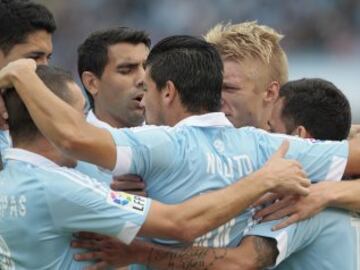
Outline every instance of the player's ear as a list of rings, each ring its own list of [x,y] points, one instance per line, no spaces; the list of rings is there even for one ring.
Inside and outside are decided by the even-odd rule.
[[[0,49],[0,67],[4,67],[6,63],[5,60],[5,56],[4,52]]]
[[[96,75],[89,71],[84,71],[81,75],[81,79],[84,86],[90,93],[93,97],[97,95],[98,91],[98,87],[99,81],[98,77]]]
[[[278,98],[279,97],[280,85],[278,81],[272,81],[268,86],[265,93],[264,100],[266,102],[271,103],[275,103],[275,102]]]
[[[166,82],[165,86],[162,90],[162,95],[163,99],[167,105],[171,105],[174,101],[178,95],[177,90],[173,82],[169,80],[169,81]]]
[[[312,136],[307,130],[304,126],[300,125],[299,127],[298,125],[292,134],[305,139],[306,138],[312,138]]]

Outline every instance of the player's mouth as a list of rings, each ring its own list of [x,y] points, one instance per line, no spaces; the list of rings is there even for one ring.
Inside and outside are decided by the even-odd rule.
[[[138,104],[136,105],[140,108],[144,108],[140,105],[142,99],[144,95],[143,93],[140,93],[133,98],[133,100]]]

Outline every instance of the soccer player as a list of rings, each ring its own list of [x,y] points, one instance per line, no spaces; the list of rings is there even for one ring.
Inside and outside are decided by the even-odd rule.
[[[270,127],[275,131],[296,134],[302,137],[339,140],[346,139],[350,130],[351,116],[349,102],[340,90],[329,82],[319,79],[303,79],[285,84],[280,91],[280,98],[276,103],[270,123]],[[323,265],[332,264],[332,268],[351,269],[359,269],[359,249],[360,242],[357,236],[359,232],[359,219],[356,214],[352,217],[343,217],[335,221],[324,212],[319,215],[323,217],[320,223],[322,230],[314,230],[311,237],[324,240],[311,242],[309,237],[305,242],[312,243],[280,264],[279,269],[298,269],[302,267],[306,269],[322,269]],[[283,197],[271,196],[264,198],[263,202],[280,199],[269,207],[263,209],[256,214],[256,218],[261,218],[265,221],[284,218],[281,222],[277,221],[271,222],[275,229],[280,229],[302,220],[307,223],[305,219],[318,220],[318,216],[312,217],[329,206],[352,211],[360,211],[358,196],[360,189],[359,180],[352,181],[330,182],[323,182],[312,185],[310,195],[305,198],[288,196]],[[327,252],[317,256],[318,261],[311,260],[311,253],[323,249],[324,244],[328,244]],[[350,223],[352,234],[350,238],[344,228],[345,223]],[[345,257],[351,255],[355,252],[355,259]],[[333,244],[325,241],[332,238]],[[334,224],[340,224],[340,226],[334,228]],[[353,245],[353,250],[349,249],[349,245]],[[340,247],[343,243],[348,245]],[[340,261],[341,265],[336,266]],[[255,234],[260,232],[255,230]]]
[[[311,138],[319,140],[344,140],[348,137],[351,125],[351,111],[349,102],[344,94],[334,85],[330,82],[322,79],[311,79],[307,78],[286,83],[280,88],[279,97],[276,102],[270,119],[268,123],[271,132],[281,133],[285,134],[294,135],[304,138]]]
[[[140,104],[143,93],[144,64],[148,54],[151,42],[147,33],[126,27],[118,27],[93,33],[78,47],[78,72],[87,95],[90,105],[90,110],[87,115],[87,121],[96,126],[104,128],[116,127],[114,128],[135,127],[141,125],[144,121],[144,109]],[[142,180],[135,176],[122,176],[115,179],[117,187],[121,190],[144,195],[144,184]],[[112,180],[111,173],[100,170],[94,165],[80,161],[76,169],[92,177],[110,184]]]
[[[47,8],[41,5],[27,1],[13,0],[15,1],[0,0],[0,68],[4,67],[8,63],[17,59],[24,58],[29,58],[33,59],[39,64],[47,64],[52,52],[52,35],[56,29],[56,24],[53,16]],[[11,145],[11,140],[8,131],[0,130],[0,153]],[[0,97],[0,126],[6,130],[7,126],[6,122],[7,114],[6,109]]]
[[[355,216],[351,216],[345,211],[329,209],[309,219],[280,231],[271,232],[268,228],[274,226],[276,230],[300,220],[296,215],[286,218],[287,215],[295,214],[287,211],[295,208],[293,202],[300,201],[296,207],[300,208],[302,212],[308,211],[309,207],[316,210],[313,215],[322,211],[325,207],[318,207],[318,201],[322,201],[323,193],[329,193],[326,189],[327,183],[322,182],[312,185],[313,194],[308,198],[304,198],[288,196],[283,197],[277,202],[258,212],[254,217],[263,219],[263,221],[284,218],[278,226],[279,221],[274,221],[255,226],[248,234],[255,235],[276,239],[279,252],[277,259],[278,269],[326,269],[330,266],[334,269],[357,269],[359,260],[360,244],[357,238],[359,231],[359,219]],[[336,86],[329,82],[321,79],[303,79],[289,82],[281,87],[279,98],[276,103],[269,124],[271,131],[293,134],[305,138],[329,140],[343,140],[347,138],[351,127],[351,112],[349,103],[346,97]],[[279,198],[273,195],[260,201],[267,203]],[[311,257],[314,252],[318,253],[315,260]],[[333,182],[334,185],[342,185],[343,182]],[[284,235],[288,235],[285,242]]]
[[[259,25],[255,22],[246,22],[238,24],[219,24],[208,31],[205,35],[205,40],[214,45],[220,54],[224,63],[224,79],[222,91],[222,110],[235,127],[253,126],[267,130],[269,117],[279,92],[280,86],[287,82],[288,78],[288,67],[286,55],[280,44],[280,40],[284,37],[270,27],[263,25]]]
[[[56,24],[52,15],[48,9],[44,6],[27,1],[13,0],[14,1],[0,0],[0,67],[3,67],[10,62],[20,58],[29,58],[33,59],[39,64],[47,64],[52,52],[52,35],[56,28]]]
[[[89,121],[101,127],[108,126],[119,128],[140,126],[144,121],[144,109],[140,104],[143,94],[144,64],[148,55],[151,42],[147,33],[126,27],[119,27],[93,33],[78,47],[78,72],[86,91],[87,96],[90,102],[91,109],[88,116]]]
[[[74,170],[68,168],[76,165],[76,160],[62,153],[42,135],[31,119],[30,115],[17,93],[11,89],[6,89],[4,96],[9,114],[9,128],[15,148],[10,148],[5,151],[5,168],[0,174],[0,269],[83,269],[87,264],[72,261],[74,250],[70,249],[70,240],[73,233],[83,229],[115,236],[127,244],[137,235],[160,236],[173,238],[189,242],[195,237],[221,224],[244,209],[258,196],[269,190],[287,192],[305,192],[309,182],[304,178],[298,162],[281,159],[281,152],[274,157],[275,161],[246,179],[238,182],[230,188],[200,196],[182,204],[167,206],[143,197],[112,191],[105,185]],[[81,115],[85,102],[80,89],[66,72],[53,67],[39,66],[35,74],[36,65],[33,60],[18,60],[7,67],[16,67],[18,63],[31,63],[33,72],[39,83],[65,104],[72,106],[74,113]],[[6,68],[0,72],[11,70]],[[287,179],[290,172],[291,180]],[[288,173],[283,173],[284,168]]]

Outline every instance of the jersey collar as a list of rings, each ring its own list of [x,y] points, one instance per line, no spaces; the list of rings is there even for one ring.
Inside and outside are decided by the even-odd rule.
[[[227,119],[224,113],[220,112],[213,112],[215,113],[210,113],[199,115],[194,115],[186,118],[182,120],[175,125],[175,127],[183,126],[187,126],[208,127],[233,127],[232,123]]]
[[[94,114],[93,110],[89,110],[89,111],[86,118],[87,122],[97,127],[102,128],[108,129],[112,129],[112,127],[107,123],[98,119],[96,115]]]
[[[59,167],[59,165],[58,165],[52,161],[38,154],[23,149],[15,148],[9,148],[4,150],[3,154],[3,158],[6,160],[16,160],[26,162],[36,166],[43,167]]]

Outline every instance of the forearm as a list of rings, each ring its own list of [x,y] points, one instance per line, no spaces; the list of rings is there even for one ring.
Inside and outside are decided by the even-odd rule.
[[[196,197],[177,206],[178,210],[174,214],[174,219],[178,219],[177,223],[185,221],[189,231],[192,231],[190,238],[194,238],[204,234],[210,230],[219,226],[225,223],[232,218],[242,212],[261,196],[268,191],[268,187],[261,170],[247,177],[226,188]]]
[[[262,195],[268,191],[270,187],[269,181],[265,181],[262,169],[233,184],[223,189],[198,196],[191,199],[181,204],[169,206],[154,202],[151,208],[146,221],[139,234],[144,235],[166,237],[183,241],[192,241],[196,238],[217,227],[223,224],[246,209],[252,203]]]
[[[336,182],[329,182],[326,188],[326,192],[328,195],[327,206],[332,207],[343,208],[348,210],[360,212],[360,179],[355,180]]]
[[[181,249],[172,249],[148,243],[142,243],[139,245],[135,246],[134,253],[137,260],[136,263],[140,263],[159,270],[165,270],[169,269],[176,270],[180,269],[195,270],[221,270],[225,269],[230,270],[234,269],[251,270],[261,269],[255,266],[253,261],[251,261],[252,256],[242,251],[242,248],[214,248],[192,247]]]

